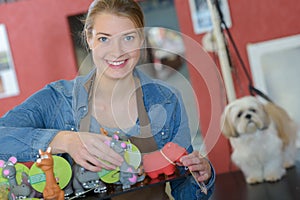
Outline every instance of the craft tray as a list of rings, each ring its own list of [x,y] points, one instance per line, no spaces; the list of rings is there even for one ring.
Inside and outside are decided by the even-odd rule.
[[[151,179],[150,177],[146,176],[146,178],[141,182],[136,183],[136,184],[131,186],[131,188],[124,190],[123,190],[121,185],[111,184],[107,184],[107,191],[105,192],[99,193],[95,193],[91,191],[87,193],[83,195],[85,196],[75,198],[75,199],[96,200],[103,200],[112,198],[112,197],[131,192],[138,190],[141,190],[148,187],[152,187],[159,184],[163,184],[172,180],[175,180],[182,179],[190,175],[189,171],[185,175],[180,175],[178,171],[176,170],[174,174],[170,176],[162,175],[155,179]],[[72,196],[69,197],[72,198]]]

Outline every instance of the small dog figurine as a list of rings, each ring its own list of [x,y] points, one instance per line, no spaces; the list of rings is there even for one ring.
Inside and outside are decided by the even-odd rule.
[[[274,104],[269,102],[264,104],[255,97],[247,96],[236,100],[227,105],[225,108],[221,118],[221,128],[223,133],[230,141],[233,151],[231,158],[234,163],[239,167],[245,176],[247,183],[251,184],[258,183],[265,181],[272,182],[280,180],[286,172],[286,168],[292,167],[294,165],[296,153],[296,134],[297,130],[296,125],[287,114],[285,110]]]
[[[41,158],[37,159],[36,164],[45,174],[46,180],[46,184],[43,192],[43,196],[44,200],[64,200],[64,192],[59,186],[55,177],[53,169],[54,167],[54,161],[51,152],[51,147],[48,147],[45,153],[41,150],[39,150],[40,157]]]

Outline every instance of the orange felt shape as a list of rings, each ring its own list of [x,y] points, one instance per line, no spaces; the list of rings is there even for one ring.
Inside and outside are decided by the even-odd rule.
[[[179,159],[183,156],[187,154],[187,153],[186,149],[173,142],[169,142],[159,151],[152,152],[147,154],[143,155],[143,164],[144,170],[149,177],[153,179],[157,178],[160,174],[171,175],[175,172],[175,168],[176,162],[179,162]]]

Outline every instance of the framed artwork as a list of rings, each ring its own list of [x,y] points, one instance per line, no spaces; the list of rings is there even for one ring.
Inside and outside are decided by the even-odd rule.
[[[191,16],[193,24],[193,26],[195,34],[199,34],[211,31],[213,29],[213,25],[212,23],[210,10],[208,6],[207,0],[189,0],[189,3],[191,12]],[[229,27],[231,27],[231,21],[229,9],[227,0],[212,0],[212,2],[217,1],[218,1],[221,10],[226,24]]]
[[[10,47],[8,40],[6,29],[4,24],[0,24],[0,98],[3,98],[18,95],[19,93],[19,89],[13,61],[11,54]]]

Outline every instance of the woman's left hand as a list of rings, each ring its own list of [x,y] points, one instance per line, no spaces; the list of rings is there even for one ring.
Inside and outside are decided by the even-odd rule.
[[[180,162],[181,160],[182,165],[188,167],[190,171],[194,174],[195,178],[200,182],[205,182],[209,180],[211,176],[211,167],[207,159],[202,156],[198,151],[195,151],[190,154],[182,157],[181,156]]]

